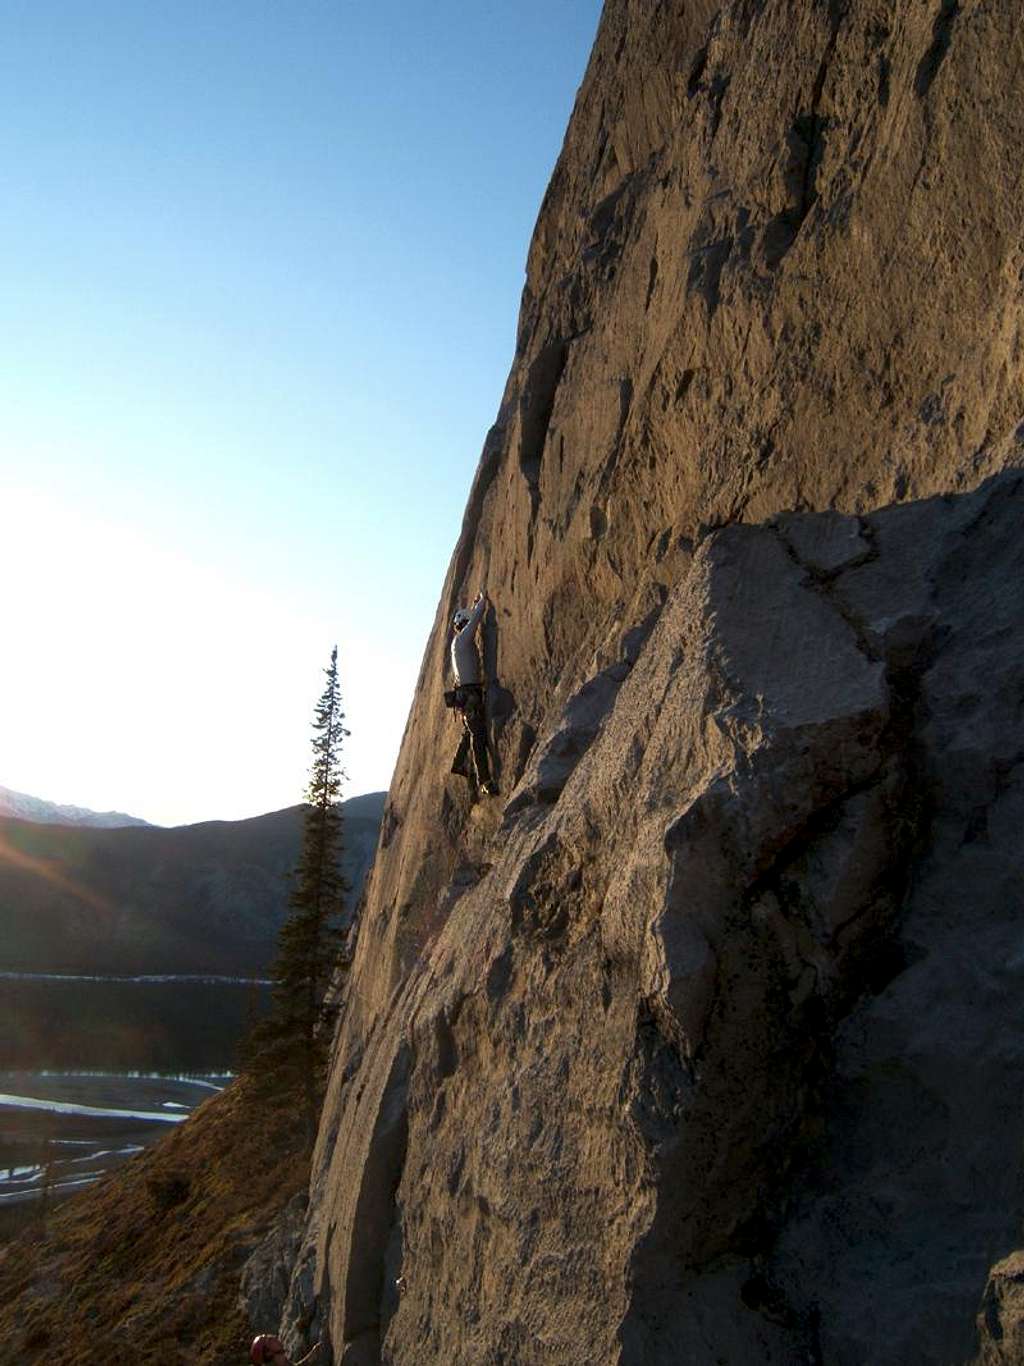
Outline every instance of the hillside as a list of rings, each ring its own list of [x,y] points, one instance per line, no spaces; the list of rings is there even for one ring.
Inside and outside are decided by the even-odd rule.
[[[305,1131],[297,1116],[241,1079],[199,1109],[187,1122],[90,1188],[53,1206],[5,1206],[0,1251],[0,1329],[20,1360],[69,1363],[97,1353],[111,1363],[199,1360],[222,1366],[244,1357],[250,1330],[239,1301],[239,1277],[285,1207],[300,1210],[308,1176]],[[108,924],[92,950],[84,937],[63,960],[79,971],[160,971],[194,961],[197,972],[217,971],[216,952],[231,953],[229,936],[202,956],[209,906],[189,903],[198,888],[212,888],[221,899],[221,923],[230,936],[234,903],[255,889],[266,897],[246,911],[255,932],[243,947],[253,968],[266,971],[287,892],[270,881],[292,867],[298,852],[302,807],[247,821],[214,823],[168,831],[84,832],[10,822],[0,824],[4,853],[0,882],[14,901],[21,887],[38,897],[37,916],[57,939],[70,938],[74,913],[125,893],[125,905],[155,922],[147,931],[126,914]],[[194,1034],[233,1039],[238,1024],[206,999],[200,1019],[190,1016],[189,984],[174,984],[171,1004],[151,1002],[149,1026],[141,1041],[104,983],[99,984],[102,1019],[61,1019],[66,989],[54,1000],[43,982],[0,981],[4,1010],[3,1054],[56,1052],[53,1066],[64,1067],[91,1044],[104,1047],[105,1067],[124,1065],[117,1052],[143,1046],[148,1066],[192,1066],[187,1047]],[[373,857],[384,794],[367,794],[345,802],[346,866],[357,890]],[[52,968],[55,946],[42,931],[34,942]],[[111,1145],[125,1142],[124,1133],[110,1120]],[[179,877],[170,887],[164,881],[173,868]],[[235,973],[239,956],[222,960]],[[93,1152],[96,1141],[69,1150]],[[160,890],[147,902],[141,900],[147,888]],[[105,838],[140,833],[144,840]],[[158,1052],[165,1034],[166,1060]]]
[[[294,1117],[249,1097],[239,1083],[202,1106],[186,1124],[101,1183],[53,1209],[44,1220],[0,1250],[0,1329],[18,1361],[66,1366],[92,1356],[116,1366],[152,1362],[229,1366],[245,1359],[250,1333],[238,1303],[239,1275],[247,1259],[264,1240],[273,1215],[302,1190],[307,1169]]]
[[[287,878],[298,856],[303,808],[296,806],[248,820],[212,822],[174,828],[140,827],[113,829],[73,828],[0,818],[0,971],[102,974],[185,973],[265,973],[273,957],[277,931],[287,907]],[[369,794],[346,801],[345,871],[354,887],[360,888],[376,844],[383,794]]]

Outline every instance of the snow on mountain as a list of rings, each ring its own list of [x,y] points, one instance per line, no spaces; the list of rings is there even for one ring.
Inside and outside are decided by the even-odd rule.
[[[0,786],[0,816],[9,816],[43,824],[113,828],[129,826],[147,826],[149,822],[117,811],[98,812],[72,805],[52,802]]]

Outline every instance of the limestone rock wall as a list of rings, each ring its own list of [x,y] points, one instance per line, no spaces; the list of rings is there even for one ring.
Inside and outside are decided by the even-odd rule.
[[[319,1138],[306,1232],[287,1312],[294,1340],[328,1334],[335,1362],[922,1362],[1016,1360],[1013,1269],[1021,1216],[1021,830],[1021,458],[1024,454],[1021,29],[1016,0],[741,0],[728,4],[610,0],[531,247],[514,366],[481,459],[427,649],[383,825]],[[448,768],[459,736],[442,705],[448,618],[486,582],[495,606],[482,632],[501,798],[477,804]]]

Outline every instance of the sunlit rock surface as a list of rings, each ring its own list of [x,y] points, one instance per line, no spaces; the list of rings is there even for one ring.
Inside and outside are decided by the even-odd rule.
[[[1021,864],[1024,655],[1022,292],[1023,42],[1016,0],[609,4],[530,251],[515,363],[469,497],[394,777],[339,1033],[287,1318],[291,1342],[328,1335],[335,1363],[1024,1362],[1019,1344],[1024,952]],[[442,703],[448,619],[484,583],[494,601],[483,634],[500,797],[476,805],[449,767],[459,734]]]

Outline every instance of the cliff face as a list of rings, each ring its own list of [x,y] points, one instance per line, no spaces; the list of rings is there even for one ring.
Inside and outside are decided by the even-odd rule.
[[[515,362],[480,464],[426,654],[383,824],[316,1154],[309,1220],[287,1310],[293,1339],[329,1334],[335,1362],[891,1362],[1016,1360],[1015,1258],[1021,1214],[1020,853],[1023,735],[1021,465],[1024,461],[1021,28],[1016,0],[609,1],[531,248]],[[464,781],[448,773],[458,734],[442,705],[449,616],[484,583],[495,605],[482,632],[501,796],[472,806]]]

